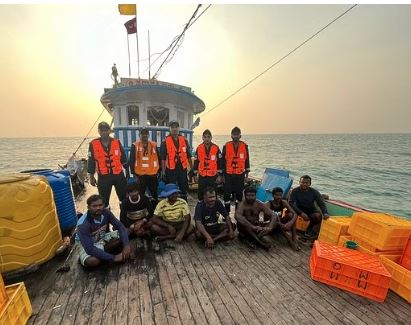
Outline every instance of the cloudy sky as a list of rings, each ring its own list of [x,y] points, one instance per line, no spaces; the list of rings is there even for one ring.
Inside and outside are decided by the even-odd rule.
[[[208,127],[216,134],[226,134],[236,124],[247,134],[271,133],[359,133],[410,132],[411,108],[411,5],[365,5],[359,5],[308,43],[218,108],[202,116],[202,122],[196,133]],[[0,137],[55,136],[83,136],[102,111],[100,100],[104,88],[113,85],[110,77],[112,64],[116,63],[121,76],[128,77],[127,35],[123,24],[132,16],[120,16],[116,4],[72,5],[11,5],[1,4],[0,9],[0,99]],[[350,5],[216,5],[211,6],[187,32],[183,44],[171,62],[164,67],[158,79],[190,86],[205,103],[208,110],[290,51],[347,9]],[[143,4],[138,6],[138,26],[142,77],[147,77],[147,31],[150,30],[152,53],[161,52],[181,30],[196,8],[196,4],[174,5],[153,5]],[[132,76],[137,76],[135,35],[131,35],[130,40]],[[100,119],[110,121],[109,115],[105,112]]]

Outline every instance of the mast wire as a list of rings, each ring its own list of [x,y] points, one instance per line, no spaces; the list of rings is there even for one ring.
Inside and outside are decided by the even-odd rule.
[[[272,64],[256,76],[254,77],[227,97],[214,106],[209,110],[205,112],[199,114],[200,116],[204,116],[223,104],[242,90],[248,86],[267,72],[282,61],[295,52],[323,31],[350,11],[358,5],[355,4],[349,8],[330,22],[301,43],[296,47],[281,58]]]
[[[198,11],[202,5],[200,4],[199,4],[192,15],[179,36],[174,40],[174,44],[170,50],[167,56],[161,64],[160,66],[153,76],[153,78],[157,78],[159,74],[160,71],[165,64],[169,62],[168,58],[169,60],[170,55],[173,55],[170,59],[172,58],[180,46],[182,44],[178,42],[183,39],[183,37],[188,28],[192,25],[192,21],[195,17]]]
[[[83,139],[80,144],[75,151],[72,156],[75,157],[76,154],[80,148],[87,139],[89,135],[94,128],[97,122],[106,109],[105,106],[102,111],[97,118],[91,127],[86,135]]]

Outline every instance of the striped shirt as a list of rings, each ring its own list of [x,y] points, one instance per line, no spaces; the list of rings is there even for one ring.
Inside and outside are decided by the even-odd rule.
[[[179,222],[184,221],[184,217],[190,213],[189,207],[186,201],[178,197],[177,200],[174,204],[170,204],[167,198],[159,202],[154,212],[154,215],[161,217],[164,221]]]

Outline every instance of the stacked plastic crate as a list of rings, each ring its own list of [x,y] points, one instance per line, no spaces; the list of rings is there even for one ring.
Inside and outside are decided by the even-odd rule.
[[[411,271],[411,234],[410,236],[407,245],[401,257],[400,261],[400,265]]]
[[[4,305],[6,304],[8,300],[8,296],[7,295],[5,286],[3,280],[1,273],[0,276],[0,310],[2,310]]]
[[[347,217],[331,217],[326,220],[322,221],[320,232],[318,239],[319,241],[326,242],[337,245],[341,236],[348,235],[348,229],[351,222],[351,218]]]
[[[409,240],[411,233],[411,220],[405,219],[391,215],[379,213],[366,213],[362,212],[353,214],[351,223],[348,231],[354,241],[359,244],[358,250],[367,254],[379,256],[384,265],[393,277],[389,288],[411,303],[411,271],[401,264],[401,257],[406,256],[403,260],[407,261],[406,247],[409,247]]]
[[[26,324],[32,312],[32,308],[25,286],[23,282],[7,286],[4,286],[3,278],[0,273],[0,325],[22,325]]]
[[[364,253],[331,244],[325,242],[315,241],[310,258],[310,269],[312,279],[368,298],[379,302],[383,302],[387,294],[390,284],[391,275],[383,265],[378,257],[369,255]]]
[[[411,235],[408,242],[408,243],[402,255],[381,255],[380,257],[383,263],[392,276],[392,280],[390,285],[390,289],[395,292],[406,300],[411,304]]]

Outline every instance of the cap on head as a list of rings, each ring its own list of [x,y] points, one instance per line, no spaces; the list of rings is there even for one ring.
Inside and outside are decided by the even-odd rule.
[[[235,126],[231,131],[231,134],[236,133],[242,134],[241,133],[241,129],[239,127]]]
[[[180,193],[180,189],[179,188],[176,184],[172,183],[169,183],[168,185],[167,183],[164,189],[160,194],[160,197],[167,197],[167,198],[176,193]]]
[[[140,130],[140,134],[149,134],[149,131],[147,127],[142,127]]]
[[[111,128],[109,124],[107,122],[103,121],[99,123],[98,126],[98,130],[104,130],[106,129],[110,130]]]
[[[179,127],[179,122],[175,120],[173,120],[169,122],[169,126],[172,127]]]

